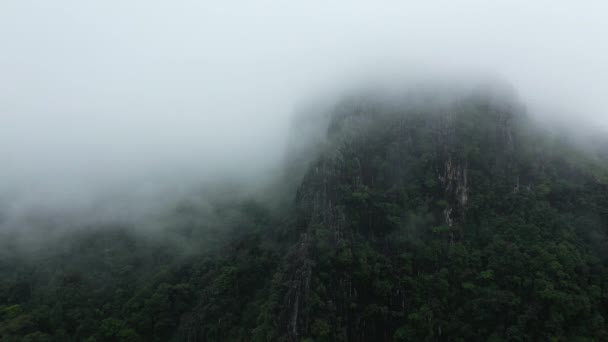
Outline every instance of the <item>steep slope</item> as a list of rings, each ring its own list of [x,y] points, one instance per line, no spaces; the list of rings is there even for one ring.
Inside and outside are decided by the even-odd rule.
[[[532,340],[588,338],[606,339],[607,267],[608,190],[605,165],[580,151],[531,127],[520,106],[502,93],[474,94],[442,103],[355,98],[340,104],[330,125],[328,148],[307,174],[297,194],[300,240],[285,259],[278,288],[283,298],[278,304],[278,337],[294,342],[308,337],[315,341],[464,340]]]

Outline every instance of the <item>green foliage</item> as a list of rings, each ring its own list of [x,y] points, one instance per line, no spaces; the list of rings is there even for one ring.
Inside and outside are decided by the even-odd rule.
[[[59,248],[44,250],[25,256],[7,252],[0,253],[0,341],[482,341],[608,341],[608,182],[608,156],[590,155],[557,138],[532,128],[514,105],[496,105],[488,98],[472,96],[441,109],[425,105],[391,106],[363,101],[345,102],[337,109],[328,133],[328,146],[303,180],[294,204],[276,212],[255,201],[219,201],[209,208],[194,201],[181,203],[159,237],[143,237],[132,227],[103,227],[66,236]]]

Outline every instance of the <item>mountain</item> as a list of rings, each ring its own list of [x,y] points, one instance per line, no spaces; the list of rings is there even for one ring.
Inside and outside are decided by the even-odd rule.
[[[287,203],[271,204],[252,198],[224,198],[204,202],[192,199],[180,204],[170,217],[163,219],[164,231],[144,235],[138,227],[116,226],[81,230],[28,253],[18,250],[19,234],[5,234],[0,261],[0,335],[3,341],[415,341],[608,341],[608,148],[603,136],[586,145],[571,137],[537,126],[508,87],[486,85],[465,91],[429,87],[398,93],[363,91],[344,98],[322,118],[322,139],[311,145],[296,145],[281,183],[291,197]]]

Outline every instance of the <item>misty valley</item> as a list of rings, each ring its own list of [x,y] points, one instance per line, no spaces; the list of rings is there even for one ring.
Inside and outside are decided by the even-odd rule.
[[[237,182],[212,184],[195,190],[154,215],[132,220],[88,220],[54,213],[30,213],[17,222],[9,220],[9,210],[0,206],[0,225],[13,227],[0,230],[0,341],[134,341],[283,341],[287,342],[376,341],[608,341],[608,140],[604,134],[580,134],[566,128],[549,128],[536,122],[515,94],[502,87],[482,85],[466,92],[430,86],[387,94],[381,91],[355,91],[323,110],[298,116],[284,163],[269,183],[251,190]],[[316,132],[315,139],[296,134],[307,127]]]

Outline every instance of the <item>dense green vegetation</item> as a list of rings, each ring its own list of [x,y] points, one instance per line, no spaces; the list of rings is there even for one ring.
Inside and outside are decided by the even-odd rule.
[[[491,93],[457,97],[441,103],[425,92],[397,100],[371,96],[347,98],[332,111],[325,146],[300,183],[294,201],[277,207],[254,200],[216,201],[202,209],[194,200],[181,204],[164,224],[165,230],[146,234],[145,227],[102,227],[81,230],[35,250],[24,252],[15,247],[18,237],[6,234],[0,256],[0,341],[451,341],[608,341],[608,158],[605,148],[583,149],[565,135],[551,134],[533,126],[516,101]]]

